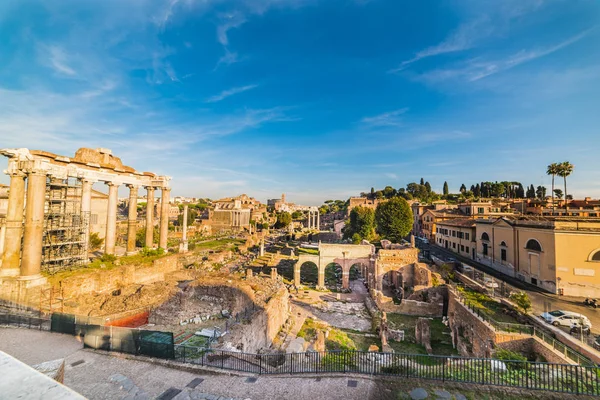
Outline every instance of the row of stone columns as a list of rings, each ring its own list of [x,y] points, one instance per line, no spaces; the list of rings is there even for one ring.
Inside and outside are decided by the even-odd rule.
[[[308,224],[307,228],[310,229],[314,229],[319,230],[320,228],[320,214],[318,210],[309,210],[308,215]]]
[[[39,276],[41,269],[44,222],[44,213],[46,194],[47,172],[42,170],[33,170],[27,173],[19,171],[10,173],[10,181],[8,205],[3,244],[3,252],[0,276],[20,276],[24,278],[32,279]],[[115,254],[117,218],[118,189],[119,183],[111,182],[106,182],[109,188],[107,214],[105,244],[105,254]],[[135,244],[137,225],[137,199],[139,186],[128,185],[130,190],[129,201],[127,248],[129,254],[135,251]],[[167,248],[170,188],[163,187],[160,215],[160,228],[159,247]],[[146,239],[146,246],[153,247],[154,203],[154,187],[147,187],[148,193]],[[82,179],[82,195],[80,208],[82,215],[89,215],[91,211],[91,200],[93,180]],[[89,223],[85,236],[85,245],[87,250],[89,236]]]

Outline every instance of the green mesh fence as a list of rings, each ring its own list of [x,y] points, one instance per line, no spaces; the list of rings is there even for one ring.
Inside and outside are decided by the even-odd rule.
[[[60,333],[64,333],[74,335],[75,333],[75,316],[70,314],[56,313],[51,314],[51,331]]]

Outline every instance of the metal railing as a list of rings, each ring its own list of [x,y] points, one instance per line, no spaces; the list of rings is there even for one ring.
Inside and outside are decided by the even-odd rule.
[[[578,364],[585,366],[597,366],[590,358],[585,356],[568,346],[552,337],[546,333],[532,325],[516,324],[512,323],[498,322],[486,313],[482,312],[480,308],[474,306],[474,304],[468,301],[457,291],[455,291],[456,297],[464,306],[477,316],[491,325],[497,332],[515,333],[524,334],[536,337],[540,339],[557,351],[563,354],[568,358]]]
[[[447,356],[421,355],[351,351],[332,351],[316,352],[256,354],[209,349],[201,349],[184,346],[175,346],[175,361],[226,370],[230,370],[261,375],[291,374],[348,373],[372,375],[379,375],[500,386],[600,396],[600,369],[596,367],[587,367],[575,365],[540,363],[523,361],[503,361],[490,359]]]
[[[87,347],[110,351],[155,357],[183,363],[256,374],[291,374],[348,373],[391,376],[510,387],[588,395],[600,396],[600,368],[592,366],[557,364],[449,356],[422,355],[353,351],[331,351],[317,352],[254,354],[155,342],[135,335],[136,329],[96,326],[89,326],[84,330],[78,330],[76,334],[82,336]],[[0,324],[34,329],[49,330],[50,319],[13,315],[0,315]]]

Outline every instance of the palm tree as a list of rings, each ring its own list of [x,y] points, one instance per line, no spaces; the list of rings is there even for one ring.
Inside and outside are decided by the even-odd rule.
[[[567,187],[567,177],[571,175],[574,169],[574,165],[569,162],[570,161],[566,161],[559,164],[559,170],[557,174],[558,176],[563,177],[564,181],[564,186],[565,208],[566,213],[568,210]]]
[[[554,215],[555,206],[554,199],[555,176],[559,174],[561,164],[553,163],[547,166],[547,175],[551,175],[552,177],[552,192],[551,190],[552,198],[552,214]]]

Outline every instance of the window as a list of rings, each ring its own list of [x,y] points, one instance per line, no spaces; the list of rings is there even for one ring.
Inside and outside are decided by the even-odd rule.
[[[459,246],[461,247],[461,251],[465,252],[463,251],[465,251],[464,246],[464,245]]]
[[[483,214],[484,212],[484,208],[482,207],[478,207],[478,212],[479,214]]]
[[[464,235],[466,240],[469,240],[469,233],[465,233]]]
[[[502,261],[506,261],[507,259],[507,252],[505,248],[502,248],[501,251],[501,259]]]
[[[469,247],[466,247],[466,251],[468,254],[470,250]]]
[[[98,214],[91,214],[90,219],[90,224],[97,224],[98,222]]]
[[[541,245],[540,244],[537,240],[533,239],[529,239],[531,240],[528,240],[526,245],[525,248],[529,250],[540,252],[542,251]]]
[[[456,243],[451,243],[453,244],[453,248],[456,249]]]
[[[600,262],[600,250],[598,250],[590,257],[590,261]]]
[[[452,237],[456,237],[456,231],[452,230]]]
[[[488,255],[488,244],[484,243],[483,246],[483,255],[486,256]]]
[[[505,247],[507,247],[506,242],[504,241],[502,241],[500,245],[500,246]]]
[[[481,239],[481,240],[485,241],[489,241],[490,239],[489,240],[489,236],[485,231],[483,234],[482,232]]]

